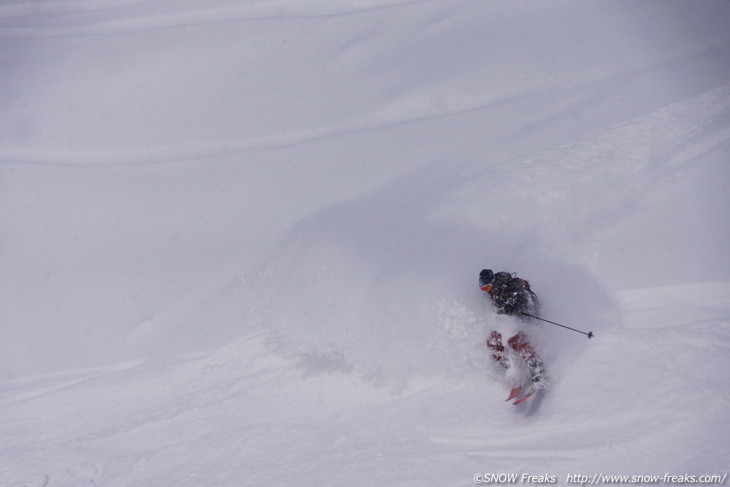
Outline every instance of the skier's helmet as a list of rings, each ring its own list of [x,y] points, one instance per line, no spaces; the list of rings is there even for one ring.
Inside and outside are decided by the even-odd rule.
[[[490,291],[492,286],[494,282],[494,272],[490,269],[483,269],[480,273],[479,278],[479,282],[480,288],[484,291]]]

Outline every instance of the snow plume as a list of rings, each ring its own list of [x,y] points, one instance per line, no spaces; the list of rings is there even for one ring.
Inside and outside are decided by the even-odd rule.
[[[562,319],[600,334],[609,320],[604,317],[614,312],[610,298],[589,273],[541,254],[539,235],[501,229],[494,225],[486,229],[449,221],[436,216],[470,180],[456,171],[447,172],[448,162],[436,161],[394,179],[382,189],[344,203],[333,205],[300,222],[254,278],[249,279],[250,299],[257,320],[269,328],[284,355],[296,354],[313,369],[354,371],[364,377],[400,387],[416,374],[460,376],[474,372],[482,375],[488,359],[483,343],[491,329],[502,326],[489,299],[476,286],[480,268],[502,266],[530,280],[545,303],[544,311],[554,319]],[[570,336],[565,331],[538,325],[528,327],[550,360],[573,356],[577,342],[585,339],[584,335]],[[609,322],[618,323],[616,315]]]
[[[479,314],[484,311],[469,294],[476,282],[479,264],[474,261],[484,243],[480,235],[472,229],[440,222],[429,215],[440,198],[436,183],[439,165],[435,163],[430,168],[417,170],[397,178],[383,189],[345,203],[334,205],[299,223],[284,242],[271,256],[268,263],[253,281],[254,294],[258,294],[264,318],[288,353],[295,349],[314,365],[351,368],[364,376],[381,381],[404,383],[412,374],[462,371],[480,359],[473,349],[482,341],[483,329]]]

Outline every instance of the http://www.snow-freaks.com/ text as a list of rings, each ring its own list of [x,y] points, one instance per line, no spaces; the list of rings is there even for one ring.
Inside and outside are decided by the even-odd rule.
[[[640,485],[647,484],[652,485],[659,484],[676,485],[707,484],[725,485],[728,475],[727,473],[702,475],[690,474],[673,474],[667,473],[660,475],[622,475],[595,473],[589,475],[583,474],[569,473],[563,477],[552,474],[504,473],[476,473],[474,477],[474,484],[557,484],[564,480],[566,484],[582,486],[589,485],[593,486],[602,485]]]

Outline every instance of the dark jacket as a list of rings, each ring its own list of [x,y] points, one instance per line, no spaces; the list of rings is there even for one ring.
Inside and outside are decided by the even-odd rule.
[[[494,275],[494,280],[491,286],[486,286],[482,287],[490,296],[497,307],[499,313],[510,314],[533,313],[537,312],[538,303],[536,295],[532,291],[528,281],[515,276],[507,272],[499,272]]]

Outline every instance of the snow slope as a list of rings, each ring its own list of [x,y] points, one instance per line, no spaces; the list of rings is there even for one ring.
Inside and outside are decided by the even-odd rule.
[[[476,473],[548,474],[567,485],[567,474],[725,474],[730,471],[727,412],[730,335],[730,198],[730,4],[712,1],[577,2],[408,1],[120,1],[3,2],[0,9],[0,209],[0,484],[17,486],[474,485]],[[513,330],[521,324],[495,313],[475,284],[481,267],[515,271],[529,279],[542,301],[544,317],[597,334],[595,340],[545,324],[527,327],[551,374],[549,391],[523,409],[504,403],[509,382],[490,361],[483,342],[491,329]]]

